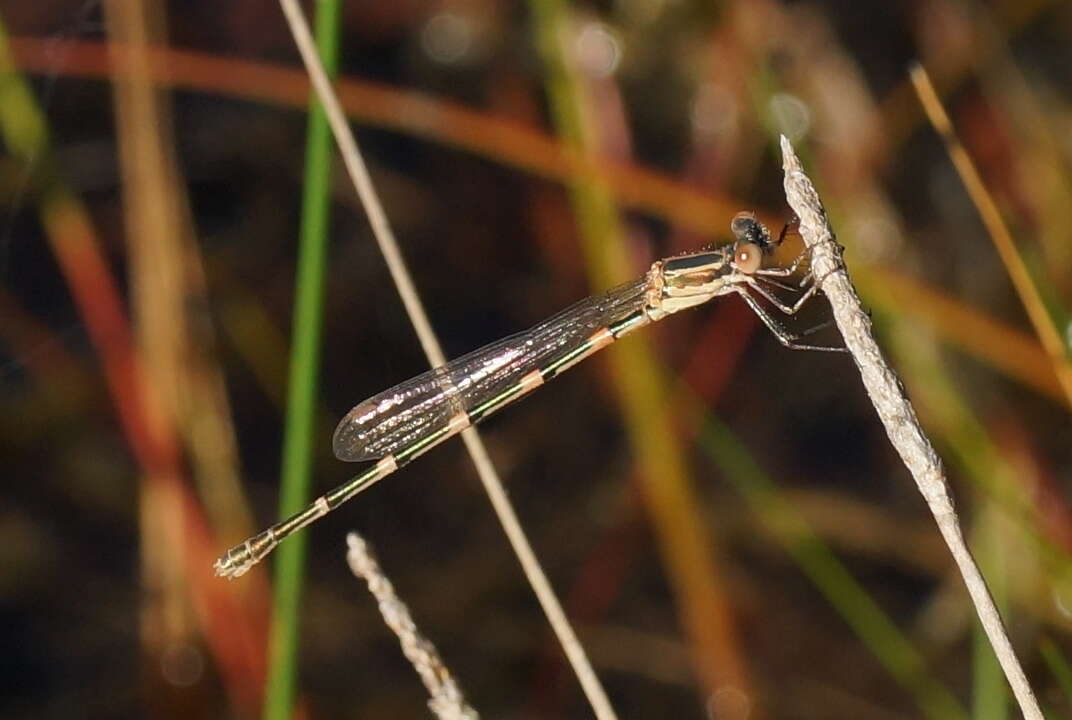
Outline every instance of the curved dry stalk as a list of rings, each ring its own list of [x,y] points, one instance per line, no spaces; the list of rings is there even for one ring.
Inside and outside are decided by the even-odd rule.
[[[783,135],[781,139],[785,190],[788,203],[800,219],[800,233],[811,254],[811,267],[818,284],[831,303],[834,319],[860,372],[861,378],[894,447],[909,470],[935,518],[940,531],[958,566],[980,620],[1014,693],[1024,717],[1030,720],[1043,720],[1042,712],[1009,640],[1001,619],[983,578],[966,544],[950,494],[943,464],[924,432],[897,374],[887,363],[871,331],[870,317],[863,308],[842,261],[841,252],[813,184],[804,172],[790,142]]]
[[[916,63],[910,67],[910,77],[925,111],[934,128],[938,132],[969,197],[974,205],[996,248],[1012,284],[1043,347],[1048,353],[1054,372],[1068,400],[1072,403],[1072,365],[1069,361],[1067,345],[1049,312],[1038,288],[993,198],[977,168],[954,129],[951,121],[923,65]]]

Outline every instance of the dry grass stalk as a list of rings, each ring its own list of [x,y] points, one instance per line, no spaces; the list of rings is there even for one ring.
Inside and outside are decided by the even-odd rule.
[[[950,494],[943,464],[923,430],[898,376],[887,363],[871,331],[870,317],[863,308],[842,261],[841,252],[815,188],[805,173],[788,139],[783,136],[781,140],[785,190],[788,203],[800,219],[800,232],[811,254],[811,266],[814,277],[831,304],[835,321],[860,372],[861,378],[892,443],[916,482],[935,518],[941,533],[957,564],[984,629],[1012,688],[1023,715],[1030,720],[1043,720],[1042,712],[1013,649],[987,586],[966,544]]]
[[[925,69],[919,63],[910,67],[910,76],[926,114],[941,138],[970,199],[976,208],[1008,273],[1009,277],[1042,344],[1049,355],[1056,375],[1068,399],[1072,403],[1072,368],[1068,356],[1068,348],[1053,320],[1031,274],[1014,241],[1012,235],[982,177],[954,130],[952,123]]]
[[[199,491],[214,526],[222,530],[227,541],[244,537],[254,530],[251,512],[244,498],[239,477],[237,443],[224,378],[215,353],[213,331],[206,315],[194,309],[209,306],[200,249],[196,243],[185,192],[185,183],[174,150],[177,144],[171,126],[170,95],[154,83],[151,48],[167,45],[167,25],[162,9],[133,0],[110,0],[105,4],[112,59],[132,72],[113,79],[117,139],[123,183],[123,205],[137,337],[151,385],[159,399],[160,410],[181,433]]]

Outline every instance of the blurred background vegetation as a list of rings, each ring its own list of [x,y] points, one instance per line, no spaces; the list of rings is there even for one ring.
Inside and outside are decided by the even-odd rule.
[[[306,180],[308,84],[279,6],[269,2],[0,2],[0,457],[6,501],[0,506],[0,712],[9,717],[259,717],[266,678],[295,673],[296,711],[305,717],[423,717],[425,692],[344,559],[345,531],[359,529],[476,707],[488,717],[586,717],[590,712],[509,549],[459,441],[442,446],[307,530],[306,585],[286,630],[299,640],[293,666],[268,668],[273,577],[263,568],[232,584],[211,577],[216,555],[277,518],[296,297],[324,293],[322,352],[297,355],[313,382],[310,458],[313,490],[329,489],[353,474],[329,452],[332,427],[353,404],[427,368],[340,162],[313,193]],[[436,330],[450,357],[525,328],[582,297],[644,272],[653,260],[723,239],[733,213],[753,208],[776,230],[786,220],[775,138],[787,134],[812,170],[876,327],[948,466],[963,519],[1032,682],[1052,717],[1072,716],[1072,551],[1069,306],[1072,301],[1072,4],[1047,0],[942,0],[898,3],[651,0],[573,2],[340,2],[338,89]],[[802,718],[1008,717],[1007,692],[927,509],[889,445],[847,357],[786,351],[735,298],[663,322],[597,356],[481,427],[533,542],[622,717]],[[1014,244],[983,219],[906,75],[912,60],[924,65]],[[324,277],[295,282],[303,197],[332,210]]]

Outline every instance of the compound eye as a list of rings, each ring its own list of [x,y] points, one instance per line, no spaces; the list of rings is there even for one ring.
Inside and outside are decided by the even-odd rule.
[[[763,254],[759,246],[753,243],[744,243],[738,245],[735,250],[734,261],[734,266],[739,272],[750,275],[760,268]]]

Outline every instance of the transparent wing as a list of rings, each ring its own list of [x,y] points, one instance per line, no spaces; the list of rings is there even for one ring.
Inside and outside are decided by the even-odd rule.
[[[547,364],[580,344],[594,332],[643,307],[645,300],[646,280],[642,278],[579,302],[527,331],[500,340],[409,380],[364,401],[349,411],[336,428],[333,439],[333,451],[339,459],[352,462],[379,459],[418,441],[440,427],[460,411],[467,411],[515,384],[524,375]]]

